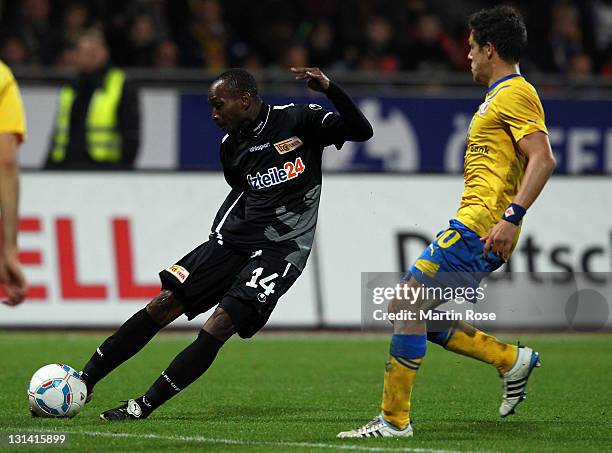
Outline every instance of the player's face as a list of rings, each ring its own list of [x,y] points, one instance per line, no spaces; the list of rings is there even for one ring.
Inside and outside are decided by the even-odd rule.
[[[223,81],[218,81],[213,83],[209,89],[208,96],[209,103],[212,109],[212,119],[221,129],[229,133],[238,130],[240,126],[248,117],[247,113],[249,105],[246,101],[243,96],[233,96],[225,90]]]
[[[489,61],[486,50],[475,41],[472,32],[469,37],[469,41],[470,51],[468,55],[468,59],[471,63],[471,70],[473,77],[476,82],[484,83],[488,83]]]

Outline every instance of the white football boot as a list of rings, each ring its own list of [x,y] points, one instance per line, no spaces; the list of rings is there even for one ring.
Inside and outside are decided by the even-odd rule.
[[[339,438],[363,438],[386,437],[413,437],[413,430],[411,424],[408,424],[403,430],[398,430],[397,428],[385,421],[382,415],[378,415],[371,421],[362,427],[349,431],[341,432],[336,436]]]
[[[519,345],[517,360],[511,369],[507,372],[500,375],[503,388],[503,393],[502,402],[499,408],[499,413],[501,417],[505,417],[514,414],[516,408],[526,397],[526,388],[530,375],[534,368],[541,366],[539,353],[527,347]]]

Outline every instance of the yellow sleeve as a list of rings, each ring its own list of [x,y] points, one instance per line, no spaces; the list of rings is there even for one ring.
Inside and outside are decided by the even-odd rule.
[[[26,133],[25,114],[23,105],[18,86],[10,70],[5,66],[2,70],[0,92],[0,133],[15,133],[19,138],[20,143],[26,139]]]
[[[516,143],[527,135],[539,131],[549,134],[545,124],[545,116],[543,108],[537,94],[533,88],[523,88],[514,87],[500,92],[501,102],[497,103],[499,110],[499,116],[502,122],[507,125]]]

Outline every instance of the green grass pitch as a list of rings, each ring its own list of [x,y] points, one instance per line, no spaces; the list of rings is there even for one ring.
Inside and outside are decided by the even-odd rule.
[[[62,361],[79,369],[106,335],[102,333],[56,333],[0,332],[0,347],[3,369],[0,375],[0,434],[2,451],[43,451],[46,447],[7,447],[7,434],[53,430],[70,433],[70,445],[53,451],[205,451],[209,452],[362,451],[501,451],[514,452],[603,451],[612,449],[612,353],[612,335],[499,335],[510,342],[519,339],[541,352],[543,367],[534,371],[528,389],[529,396],[514,416],[501,420],[497,414],[501,388],[494,368],[430,345],[415,386],[413,409],[415,437],[411,439],[382,439],[344,440],[334,438],[337,432],[363,424],[378,413],[388,337],[379,335],[261,334],[251,341],[230,340],[206,375],[144,421],[113,424],[99,420],[98,414],[125,399],[142,394],[179,350],[191,342],[195,334],[161,334],[139,354],[98,385],[92,402],[74,419],[31,419],[27,411],[26,385],[32,373],[44,364]]]

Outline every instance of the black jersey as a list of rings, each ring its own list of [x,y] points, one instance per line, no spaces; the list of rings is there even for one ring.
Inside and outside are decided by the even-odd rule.
[[[322,181],[322,153],[324,147],[333,144],[340,148],[346,140],[366,140],[371,137],[371,127],[346,94],[337,86],[332,84],[327,94],[340,113],[331,112],[316,104],[272,106],[264,103],[256,119],[238,132],[223,137],[221,147],[221,160],[226,180],[232,188],[218,212],[212,227],[211,238],[223,245],[254,254],[259,250],[282,257],[299,269],[303,269],[311,249],[317,220]]]

